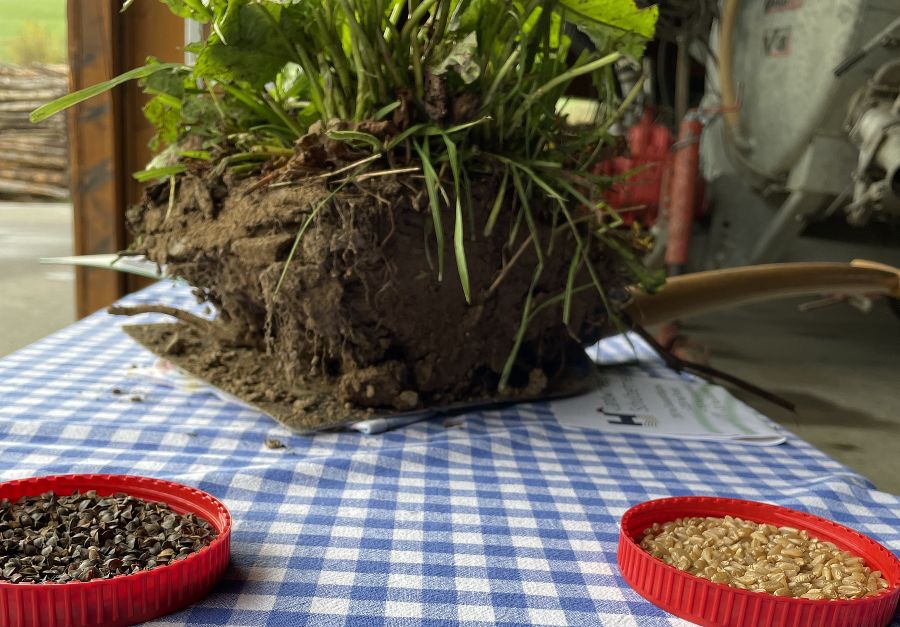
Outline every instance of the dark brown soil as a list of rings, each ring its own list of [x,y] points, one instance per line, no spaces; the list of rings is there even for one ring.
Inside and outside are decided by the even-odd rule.
[[[341,426],[374,416],[374,409],[349,406],[336,397],[328,380],[321,377],[305,377],[299,381],[290,382],[279,373],[279,365],[262,352],[246,347],[224,348],[214,339],[191,326],[181,323],[142,325],[124,325],[124,330],[139,343],[189,373],[272,416],[293,431],[302,433]],[[183,348],[174,353],[167,349],[176,343]]]
[[[337,405],[400,411],[496,395],[501,370],[512,349],[536,260],[530,245],[510,268],[506,267],[528,233],[524,223],[510,247],[513,211],[503,212],[490,238],[480,235],[499,182],[488,175],[472,181],[473,223],[467,218],[465,248],[472,291],[472,304],[467,304],[458,278],[452,244],[453,216],[449,209],[444,212],[445,253],[443,281],[437,281],[437,252],[426,192],[420,178],[378,177],[348,185],[326,201],[334,186],[318,176],[279,187],[261,188],[256,177],[238,181],[208,173],[185,175],[178,179],[174,207],[168,208],[168,184],[149,188],[142,203],[128,212],[129,224],[137,237],[137,249],[198,288],[220,310],[220,355],[254,352],[267,364],[266,377],[292,391],[321,382],[321,390],[337,399]],[[562,324],[560,306],[545,307],[528,327],[510,385],[536,394],[580,349],[581,343],[597,339],[607,323],[606,313],[595,291],[587,289],[574,298],[569,328]],[[567,231],[559,231],[535,292],[535,305],[562,292],[575,244]],[[595,250],[594,263],[612,293],[619,286],[611,261]],[[212,381],[232,392],[224,379],[239,377],[238,360],[222,359]],[[322,207],[303,236],[278,290],[278,283],[296,235],[305,220],[318,205]],[[552,228],[538,210],[538,230],[546,248]],[[488,289],[502,272],[506,275],[495,292]],[[178,349],[184,355],[197,349],[189,344]]]
[[[307,433],[338,427],[382,415],[421,414],[422,408],[407,412],[400,412],[394,409],[355,406],[335,393],[333,380],[316,375],[307,376],[290,382],[279,374],[279,364],[263,352],[243,347],[224,349],[215,339],[192,326],[181,323],[131,324],[123,327],[125,332],[152,352],[165,358],[183,370],[221,389],[269,415],[294,432]],[[441,406],[441,413],[454,413],[510,403],[569,396],[582,393],[597,386],[600,374],[586,358],[583,362],[574,361],[556,377],[548,382],[539,370],[533,370],[532,385],[509,391],[506,395],[487,399],[475,398]],[[174,352],[170,351],[173,346],[180,347]]]

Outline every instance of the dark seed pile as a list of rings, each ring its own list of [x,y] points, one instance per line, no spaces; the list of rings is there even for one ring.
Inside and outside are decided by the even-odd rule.
[[[216,537],[216,531],[208,522],[191,514],[177,514],[163,503],[149,502],[121,493],[99,498],[94,490],[62,497],[50,492],[34,497],[25,497],[14,503],[6,499],[0,500],[0,579],[14,583],[27,582],[35,583],[81,581],[137,572],[182,559],[208,545]]]

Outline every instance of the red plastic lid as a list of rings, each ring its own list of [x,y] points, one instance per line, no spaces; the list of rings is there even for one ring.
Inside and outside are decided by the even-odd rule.
[[[70,627],[99,625],[108,626],[129,625],[150,620],[182,608],[204,597],[225,572],[230,558],[231,515],[221,502],[205,492],[176,483],[145,477],[122,475],[81,474],[40,477],[0,483],[0,497],[14,501],[24,496],[36,496],[51,490],[60,495],[69,495],[76,491],[95,490],[101,497],[122,492],[147,501],[164,502],[179,514],[193,513],[213,525],[219,534],[209,545],[182,560],[137,573],[81,582],[35,584],[0,582],[0,627]]]
[[[750,501],[712,497],[675,497],[644,502],[629,509],[622,517],[618,553],[618,563],[623,576],[630,586],[645,598],[666,611],[704,626],[743,627],[881,627],[891,622],[900,597],[900,561],[886,548],[858,532],[823,518],[782,507]],[[807,530],[813,537],[833,543],[841,549],[863,558],[871,570],[880,570],[890,586],[878,595],[852,600],[814,600],[784,597],[738,589],[697,577],[663,563],[642,549],[638,543],[645,530],[655,522],[660,524],[684,517],[722,517],[726,515],[750,521]]]

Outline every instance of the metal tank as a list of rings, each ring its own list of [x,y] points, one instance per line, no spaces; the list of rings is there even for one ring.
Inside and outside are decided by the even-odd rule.
[[[719,49],[719,28],[713,27],[712,46],[720,60],[708,62],[707,106],[721,105],[721,64],[730,53],[731,82],[742,107],[730,120],[717,119],[704,133],[701,150],[704,176],[710,182],[709,193],[714,216],[701,265],[716,267],[775,261],[809,221],[853,198],[853,176],[860,155],[845,126],[853,94],[863,89],[882,66],[900,55],[895,41],[883,36],[885,28],[900,16],[900,0],[739,0],[731,33],[731,50]],[[868,46],[868,51],[838,78],[833,70]]]

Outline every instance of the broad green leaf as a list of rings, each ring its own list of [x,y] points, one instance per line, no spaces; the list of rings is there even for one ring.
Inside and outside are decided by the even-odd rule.
[[[451,40],[436,53],[436,60],[430,68],[432,73],[436,75],[441,75],[451,70],[455,71],[460,77],[464,83],[469,84],[475,81],[480,75],[481,69],[476,60],[477,40],[475,33],[471,32],[455,43]]]
[[[211,3],[205,3],[214,5],[213,9],[207,8],[202,0],[162,0],[169,8],[171,12],[186,19],[191,19],[202,23],[206,23],[213,19],[213,12],[217,5],[223,4],[223,0],[217,0]],[[130,4],[132,0],[129,0],[126,5]]]
[[[178,66],[171,69],[162,71],[158,71],[141,80],[140,84],[146,92],[156,94],[166,94],[171,96],[180,100],[184,96],[186,83],[191,85],[190,70],[187,66]]]
[[[180,101],[176,101],[179,107],[175,107],[166,99],[171,98],[165,95],[157,95],[148,102],[142,109],[145,117],[156,128],[156,133],[149,143],[149,147],[155,152],[162,146],[174,143],[179,138],[179,129],[181,118]]]
[[[282,97],[285,100],[301,96],[309,91],[309,78],[302,71],[300,66],[292,62],[288,62],[281,70],[278,74],[275,82]]]
[[[152,63],[124,73],[112,79],[91,86],[73,93],[69,94],[35,109],[30,115],[30,121],[35,124],[65,109],[80,103],[105,92],[119,85],[129,81],[148,77],[157,72],[169,69],[180,68],[182,64],[172,64]]]
[[[259,3],[248,0],[230,0],[227,11],[217,23],[220,34],[213,34],[200,51],[194,71],[197,76],[223,81],[239,81],[247,83],[255,90],[261,91],[266,84],[274,82],[279,72],[288,62],[296,60],[296,53],[290,40],[279,22],[281,6],[271,3]]]
[[[633,0],[556,0],[564,10],[564,17],[591,38],[600,53],[618,51],[637,59],[641,58],[645,43],[654,36],[659,11],[656,5],[640,10]]]

